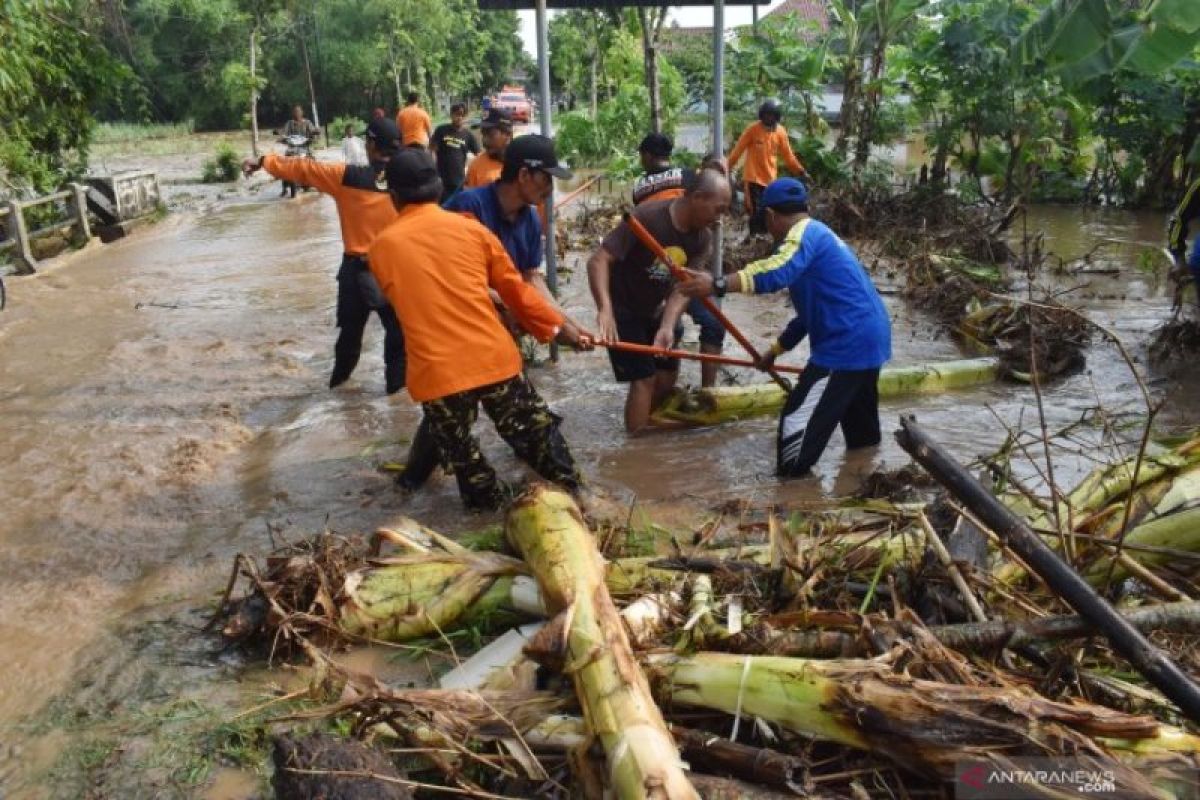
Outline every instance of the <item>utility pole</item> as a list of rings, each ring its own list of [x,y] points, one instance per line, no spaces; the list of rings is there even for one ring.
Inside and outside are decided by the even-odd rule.
[[[552,112],[552,95],[550,83],[550,64],[548,46],[548,25],[546,0],[537,0],[535,16],[537,32],[537,57],[540,88],[540,126],[542,135],[549,137],[553,135]],[[553,295],[557,296],[557,256],[556,251],[554,199],[553,194],[545,200],[546,219],[545,246],[546,277],[548,287]],[[550,346],[551,360],[556,362],[558,357],[557,343],[552,342]]]
[[[713,7],[713,63],[714,81],[712,127],[712,152],[720,157],[724,157],[724,84],[723,80],[724,64],[724,0],[715,0]],[[712,272],[716,277],[723,273],[723,226],[719,220],[714,233],[714,255],[710,262]]]

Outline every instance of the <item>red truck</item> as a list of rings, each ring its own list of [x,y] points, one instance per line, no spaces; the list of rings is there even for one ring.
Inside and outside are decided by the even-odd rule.
[[[491,107],[508,112],[514,122],[529,123],[532,118],[532,103],[528,97],[523,86],[517,85],[505,85],[502,90],[491,98]]]

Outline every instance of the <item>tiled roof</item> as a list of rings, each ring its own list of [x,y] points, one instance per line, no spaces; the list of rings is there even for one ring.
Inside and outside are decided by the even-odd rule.
[[[819,0],[786,0],[782,4],[768,13],[767,17],[795,14],[804,19],[811,20],[818,23],[823,31],[828,29],[828,16],[823,3]]]

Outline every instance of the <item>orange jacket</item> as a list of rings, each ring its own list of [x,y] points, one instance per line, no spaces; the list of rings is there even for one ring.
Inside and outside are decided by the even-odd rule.
[[[474,158],[468,166],[464,188],[475,188],[492,183],[500,177],[503,167],[503,161],[495,158],[484,151]]]
[[[320,162],[307,158],[289,158],[266,154],[262,161],[263,168],[274,177],[313,187],[331,196],[336,203],[345,253],[358,256],[365,256],[374,237],[398,217],[387,190],[377,187],[374,169],[369,166],[355,166],[342,163]]]
[[[782,155],[789,169],[797,175],[802,175],[806,171],[792,150],[785,128],[779,123],[772,132],[759,121],[748,126],[739,138],[728,160],[730,170],[734,168],[742,155],[746,154],[746,162],[743,171],[744,182],[766,186],[778,176],[777,159]]]
[[[523,364],[518,349],[497,314],[488,289],[494,289],[525,329],[543,343],[553,337],[563,322],[562,315],[544,300],[536,288],[524,282],[497,238],[472,218],[440,209],[435,202],[405,207],[397,220],[378,236],[367,255],[370,268],[399,318],[404,331],[407,360],[407,385],[411,398],[422,403],[510,379],[520,373]]]
[[[431,118],[425,110],[417,105],[407,105],[397,113],[396,122],[401,134],[402,145],[418,144],[422,146],[427,146],[433,128]]]

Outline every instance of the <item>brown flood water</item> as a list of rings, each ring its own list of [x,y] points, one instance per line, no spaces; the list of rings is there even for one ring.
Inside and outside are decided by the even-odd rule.
[[[294,536],[320,530],[367,531],[400,512],[452,532],[492,521],[462,516],[452,478],[437,478],[422,494],[405,501],[375,467],[383,460],[399,460],[420,413],[407,396],[385,397],[380,366],[380,331],[373,322],[356,377],[338,392],[324,387],[332,361],[334,278],[341,247],[331,201],[312,195],[290,202],[265,199],[165,223],[116,244],[90,250],[34,278],[8,280],[9,308],[0,314],[0,494],[0,648],[7,665],[0,687],[0,794],[4,794],[4,748],[26,737],[18,722],[67,688],[83,664],[120,663],[128,644],[109,632],[121,619],[204,605],[221,588],[234,553],[269,550],[268,525]],[[607,494],[659,508],[664,516],[697,514],[730,497],[768,504],[852,491],[871,469],[908,462],[889,436],[878,451],[845,456],[838,436],[820,464],[818,479],[781,484],[772,477],[774,421],[765,419],[694,432],[627,440],[620,427],[623,390],[613,382],[604,354],[565,354],[560,364],[532,370],[532,378],[564,421],[564,431],[587,475]],[[1168,315],[1169,295],[1162,280],[1136,270],[1137,252],[1160,245],[1160,215],[1038,207],[1029,224],[1047,231],[1046,247],[1070,259],[1106,237],[1138,243],[1102,251],[1092,266],[1121,269],[1118,276],[1074,276],[1055,282],[1120,336],[1142,360],[1149,333]],[[1025,386],[1001,385],[940,396],[891,402],[882,409],[888,431],[901,413],[913,413],[963,460],[988,451],[1004,438],[1003,425],[1034,425],[1033,396]],[[1068,424],[1100,401],[1111,410],[1138,410],[1137,388],[1111,345],[1098,343],[1089,354],[1087,371],[1046,388],[1050,428]],[[961,357],[957,347],[921,314],[908,309],[877,274],[893,316],[896,364]],[[777,332],[790,316],[784,297],[730,299],[726,309],[758,342]],[[1165,424],[1196,424],[1195,383],[1155,375],[1154,389],[1168,398]],[[592,321],[583,254],[568,257],[564,297],[579,319]],[[484,447],[501,471],[516,477],[522,469],[485,424]],[[683,377],[698,382],[698,369],[689,364]],[[1081,462],[1064,468],[1076,475],[1090,466]]]

